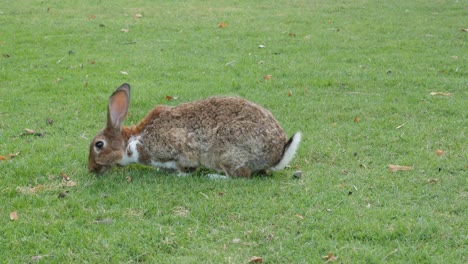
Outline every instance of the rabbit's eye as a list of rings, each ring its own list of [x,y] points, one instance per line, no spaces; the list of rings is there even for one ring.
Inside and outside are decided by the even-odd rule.
[[[95,147],[98,149],[100,149],[104,146],[104,142],[100,141],[99,141],[95,143]]]

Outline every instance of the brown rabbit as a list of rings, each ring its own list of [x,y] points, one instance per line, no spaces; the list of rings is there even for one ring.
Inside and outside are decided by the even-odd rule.
[[[293,159],[302,136],[299,132],[294,134],[288,141],[285,132],[269,111],[260,106],[241,98],[235,97],[213,97],[198,101],[182,104],[176,107],[162,106],[157,106],[142,120],[136,126],[126,127],[122,126],[128,111],[130,100],[130,88],[129,84],[123,84],[110,96],[106,127],[91,141],[88,167],[91,172],[101,173],[116,165],[126,165],[130,163],[138,163],[168,169],[174,169],[181,173],[189,172],[200,166],[223,172],[226,176],[237,177],[250,177],[252,173],[264,170],[281,170]]]

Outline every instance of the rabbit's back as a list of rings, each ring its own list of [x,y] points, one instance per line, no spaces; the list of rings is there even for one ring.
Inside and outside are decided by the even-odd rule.
[[[175,107],[157,107],[145,118],[144,131],[145,145],[151,146],[150,152],[160,160],[170,160],[176,156],[180,159],[186,159],[188,163],[193,162],[194,168],[199,164],[214,169],[223,170],[222,165],[237,160],[247,166],[253,171],[266,169],[278,162],[281,158],[287,138],[285,133],[277,121],[269,111],[260,106],[241,98],[235,97],[211,97],[207,99],[179,105]]]

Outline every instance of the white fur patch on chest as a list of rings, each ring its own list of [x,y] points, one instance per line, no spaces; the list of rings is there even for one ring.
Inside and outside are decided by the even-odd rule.
[[[136,137],[131,137],[128,142],[128,144],[122,159],[118,164],[124,166],[130,163],[138,163],[139,153],[138,154],[137,144],[141,144],[139,135]]]

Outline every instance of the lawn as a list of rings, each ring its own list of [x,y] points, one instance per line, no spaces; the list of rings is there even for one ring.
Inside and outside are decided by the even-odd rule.
[[[467,175],[468,24],[466,4],[462,1],[368,1],[364,0],[228,1],[122,1],[26,1],[6,1],[0,8],[0,192],[0,263],[133,263],[454,263],[467,263]],[[298,131],[303,132],[303,141],[290,167],[270,175],[244,179],[210,180],[203,169],[188,177],[180,177],[152,168],[135,165],[115,169],[99,177],[87,171],[88,143],[105,124],[107,101],[113,90],[125,81],[132,85],[132,99],[127,125],[135,124],[156,104],[175,105],[215,95],[239,95],[268,108],[280,122],[289,136]],[[304,172],[300,178],[292,177],[296,170]]]

